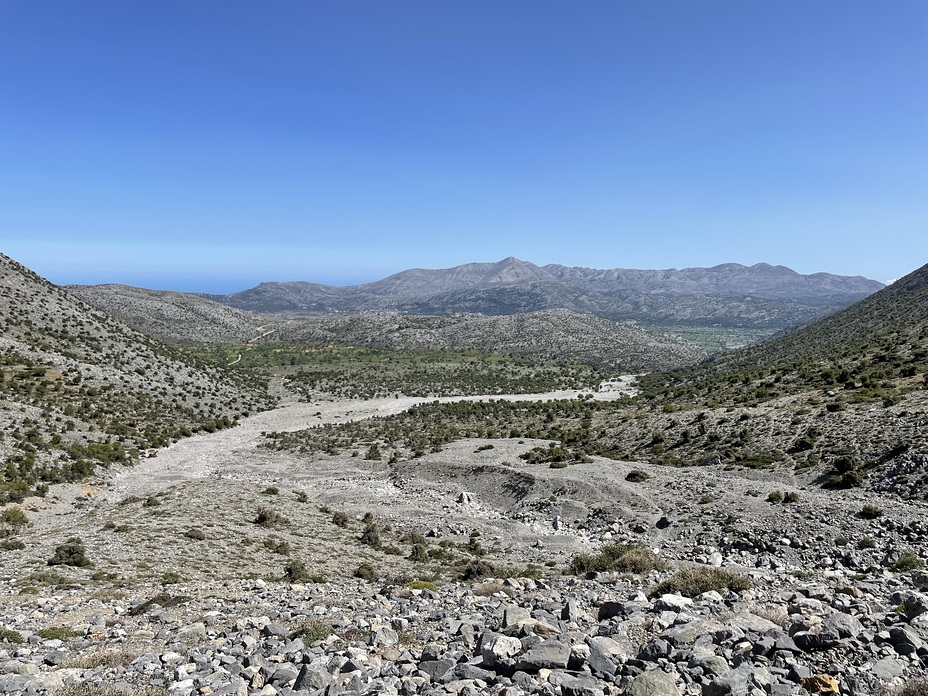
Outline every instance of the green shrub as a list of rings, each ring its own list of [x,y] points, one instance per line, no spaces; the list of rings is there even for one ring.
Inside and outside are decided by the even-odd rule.
[[[862,519],[875,519],[881,517],[883,514],[883,510],[875,505],[869,504],[865,504],[857,514],[858,517]]]
[[[266,507],[260,507],[255,520],[253,521],[258,525],[266,527],[274,527],[284,525],[285,519],[280,513],[273,509]]]
[[[408,559],[414,562],[425,562],[429,560],[429,555],[427,546],[423,544],[414,544]]]
[[[313,575],[302,561],[294,559],[288,562],[284,567],[284,579],[289,582],[295,583],[318,582],[317,577]]]
[[[368,522],[363,529],[360,537],[360,541],[365,544],[374,548],[380,548],[381,544],[379,529],[377,525],[372,522]]]
[[[633,469],[626,475],[625,480],[634,483],[644,482],[650,478],[650,476],[648,473],[641,470]]]
[[[913,551],[909,550],[902,553],[900,556],[892,566],[892,570],[899,572],[906,572],[923,568],[925,564],[923,560]]]
[[[280,491],[278,487],[274,486],[270,486],[260,492],[263,495],[278,495]]]
[[[285,540],[270,537],[270,538],[265,539],[263,543],[264,547],[275,553],[282,555],[289,555],[292,551],[291,545]]]
[[[790,491],[785,494],[783,498],[783,504],[788,504],[796,502],[800,499],[799,493],[794,491]]]
[[[364,562],[359,565],[354,572],[354,576],[358,578],[373,582],[377,580],[379,576],[375,567],[371,563]]]
[[[417,580],[406,584],[406,587],[413,590],[428,590],[434,592],[438,592],[438,588],[436,584],[432,582],[428,581],[421,580]]]
[[[28,518],[21,508],[14,505],[3,510],[0,514],[0,536],[11,536],[20,533],[28,524]]]
[[[300,503],[308,503],[309,499],[308,494],[304,491],[298,491],[295,495],[296,501]]]
[[[347,528],[349,526],[350,518],[345,512],[341,511],[337,511],[333,513],[332,519],[332,523],[339,527],[343,528]]]
[[[83,634],[69,628],[58,626],[37,630],[37,635],[44,639],[49,640],[57,639],[58,640],[66,640],[80,636]]]
[[[467,561],[464,565],[459,568],[459,578],[463,581],[467,581],[474,580],[496,575],[497,571],[496,566],[482,559],[477,558]]]
[[[48,560],[48,565],[64,565],[76,567],[87,567],[92,564],[86,556],[86,550],[81,539],[77,537],[72,537],[63,544],[56,547],[52,558]]]
[[[871,537],[867,536],[862,538],[857,544],[857,548],[861,550],[868,549],[872,549],[876,547],[876,541]]]
[[[20,644],[24,642],[23,636],[16,630],[5,628],[0,628],[0,642],[4,642],[16,644]]]
[[[569,569],[572,574],[581,575],[593,572],[603,572],[614,571],[641,574],[657,570],[663,570],[667,568],[667,563],[646,547],[638,544],[610,544],[601,548],[597,554],[578,554],[574,556],[569,565]]]
[[[722,568],[698,565],[682,567],[669,578],[660,583],[649,591],[649,596],[654,597],[669,593],[682,595],[688,597],[693,597],[711,590],[724,593],[730,590],[738,592],[745,591],[751,587],[751,581],[747,577]]]
[[[182,581],[183,577],[179,573],[175,571],[170,571],[163,574],[161,578],[161,583],[165,585],[172,584],[176,584]]]
[[[783,500],[783,496],[782,492],[778,491],[774,491],[769,494],[766,501],[775,504],[780,504]]]
[[[290,635],[291,640],[298,638],[302,639],[305,644],[309,645],[318,641],[323,640],[332,634],[332,625],[320,619],[307,619],[298,624],[293,630]]]

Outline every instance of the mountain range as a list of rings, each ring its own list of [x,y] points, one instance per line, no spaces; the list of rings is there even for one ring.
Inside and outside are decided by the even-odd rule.
[[[859,300],[880,289],[884,284],[858,276],[852,277],[821,273],[803,275],[783,266],[724,264],[709,268],[654,270],[611,269],[603,270],[555,265],[540,266],[511,257],[495,263],[471,263],[447,269],[410,269],[375,282],[342,287],[303,282],[266,282],[243,292],[207,297],[232,307],[259,312],[342,313],[389,311],[426,315],[465,313],[504,315],[553,309],[567,309],[617,320],[654,324],[676,323],[694,326],[734,326],[778,329],[805,323]]]

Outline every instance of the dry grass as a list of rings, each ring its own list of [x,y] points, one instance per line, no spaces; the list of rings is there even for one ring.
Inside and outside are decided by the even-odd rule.
[[[128,665],[138,657],[138,653],[131,651],[115,649],[110,649],[99,652],[80,655],[67,662],[64,666],[68,668],[89,669],[93,669],[105,666]]]
[[[65,687],[55,692],[57,696],[124,696],[127,692],[111,686],[78,685]],[[131,693],[135,696],[168,696],[169,692],[163,688],[151,686],[139,686],[133,688]]]

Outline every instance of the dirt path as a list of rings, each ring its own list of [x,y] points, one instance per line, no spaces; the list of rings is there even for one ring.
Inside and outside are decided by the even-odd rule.
[[[583,393],[572,389],[536,394],[428,398],[401,397],[366,400],[321,401],[314,403],[292,402],[245,419],[237,426],[226,430],[192,436],[159,451],[156,457],[146,459],[116,475],[112,490],[119,496],[148,494],[183,481],[221,475],[225,470],[252,465],[259,468],[267,458],[260,446],[264,441],[263,432],[288,432],[323,424],[345,422],[400,413],[418,404],[437,401],[442,403],[504,399],[509,401],[570,400]],[[607,400],[619,398],[623,392],[618,389],[593,395],[594,399]]]

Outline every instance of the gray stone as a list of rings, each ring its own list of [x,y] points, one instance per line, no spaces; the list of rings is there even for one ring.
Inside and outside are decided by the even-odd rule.
[[[899,655],[909,655],[917,651],[924,646],[924,643],[914,630],[910,628],[902,626],[895,626],[890,629],[890,640]]]
[[[443,659],[419,662],[418,669],[427,674],[434,681],[439,681],[455,666],[456,662],[452,659],[442,658]]]
[[[721,676],[729,672],[731,668],[729,664],[723,657],[709,653],[696,653],[689,659],[688,666],[691,668],[701,668],[705,674],[716,677]]]
[[[823,632],[836,633],[839,639],[854,638],[863,631],[863,627],[858,619],[848,614],[842,613],[836,613],[828,616],[823,623]]]
[[[484,635],[481,645],[481,653],[484,665],[491,668],[496,666],[504,662],[518,653],[522,648],[522,644],[520,640],[516,638],[494,633],[488,631]]]
[[[748,661],[738,667],[715,679],[703,687],[703,696],[746,696],[750,695],[754,672],[754,668]]]
[[[903,675],[905,666],[903,662],[895,658],[889,657],[884,657],[876,662],[871,668],[871,672],[880,679],[886,681],[890,681],[896,677],[900,677]]]
[[[680,696],[681,692],[674,679],[671,675],[659,670],[652,670],[643,673],[635,677],[628,686],[627,692],[628,696]]]
[[[285,627],[278,624],[268,623],[262,629],[262,635],[269,637],[273,636],[286,639],[289,635],[289,631]]]
[[[628,659],[629,653],[625,646],[611,638],[603,636],[598,636],[588,639],[589,653],[588,664],[593,672],[609,675],[614,675],[622,663]]]
[[[556,640],[545,640],[516,657],[516,668],[528,672],[535,672],[541,669],[565,669],[569,661],[571,650],[569,645]]]
[[[531,613],[528,608],[517,606],[511,606],[504,609],[503,627],[508,627],[517,626],[532,619]]]
[[[624,610],[624,605],[618,602],[606,601],[598,609],[597,620],[601,622],[622,614]]]
[[[562,673],[554,673],[549,678],[549,682],[560,687],[560,693],[564,696],[603,696],[604,692],[600,683],[589,677],[580,677]]]

